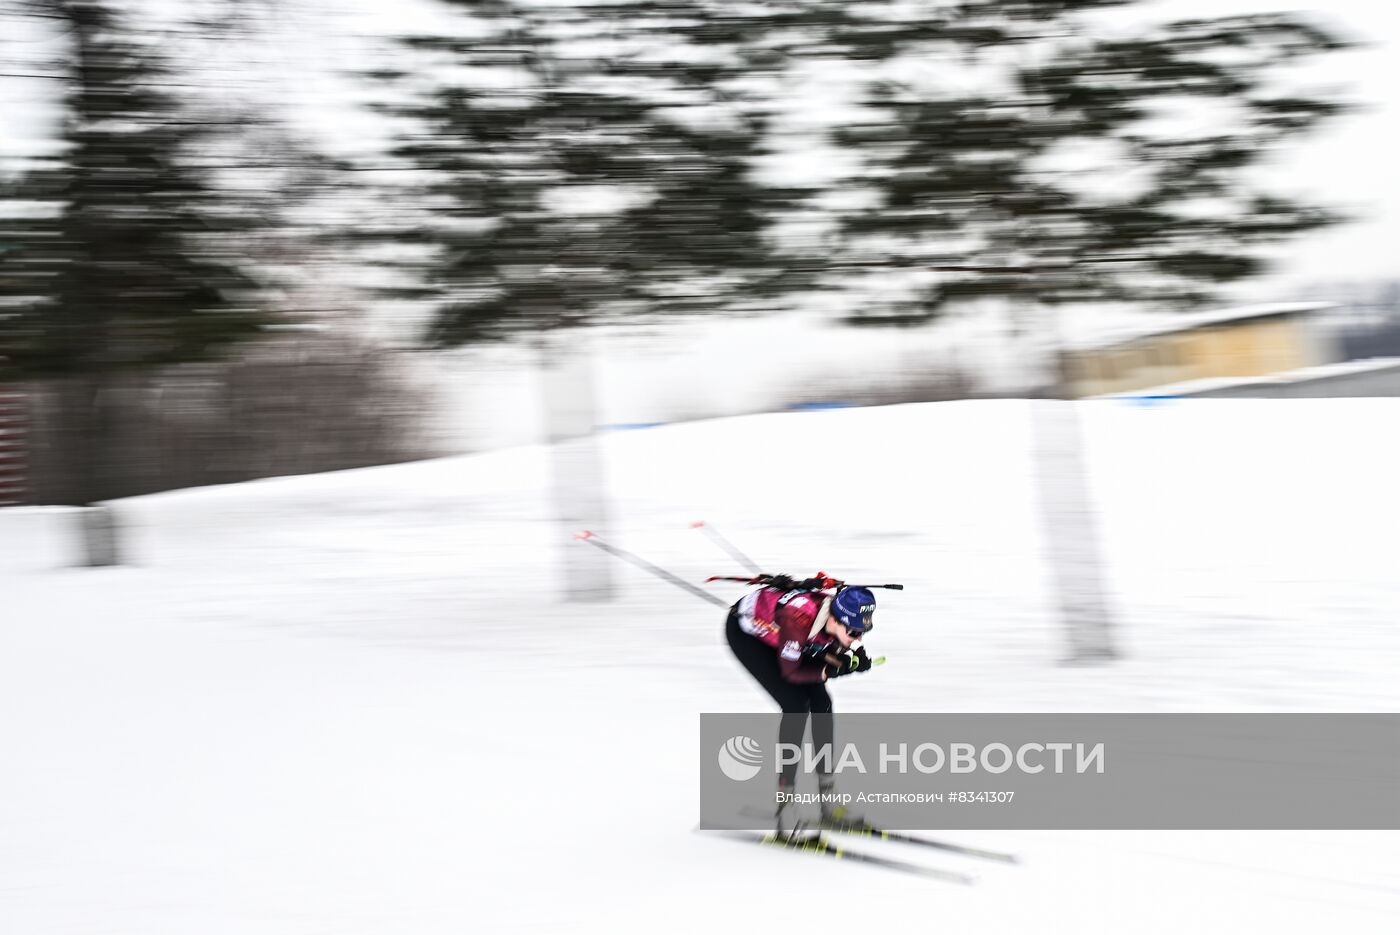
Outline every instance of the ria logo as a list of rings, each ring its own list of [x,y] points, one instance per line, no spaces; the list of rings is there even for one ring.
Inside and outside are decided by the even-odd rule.
[[[759,773],[762,761],[762,751],[758,742],[749,737],[740,735],[732,737],[721,746],[718,755],[718,762],[722,771],[729,779],[742,782],[750,780]]]

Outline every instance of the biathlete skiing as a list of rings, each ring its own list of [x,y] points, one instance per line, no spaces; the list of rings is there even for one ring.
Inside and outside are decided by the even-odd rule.
[[[867,671],[873,663],[860,643],[872,627],[876,600],[868,586],[848,586],[822,573],[799,582],[785,575],[761,575],[748,581],[759,585],[730,608],[726,622],[726,638],[734,656],[778,705],[783,715],[780,722],[779,743],[801,746],[810,720],[813,746],[818,751],[833,748],[832,702],[826,684],[832,679]],[[829,825],[848,825],[861,823],[840,805],[833,808],[829,799],[834,790],[830,756],[817,762],[829,771],[818,773],[822,823]],[[785,765],[779,780],[775,821],[779,835],[792,833],[791,821],[785,821],[786,794],[795,791],[796,763]]]
[[[800,581],[785,575],[761,574],[756,564],[703,522],[691,525],[704,529],[734,558],[753,569],[753,576],[712,575],[706,581],[737,581],[756,587],[727,609],[726,638],[735,658],[781,708],[779,742],[801,747],[809,721],[812,727],[820,792],[821,822],[812,834],[787,809],[795,788],[797,764],[786,764],[779,778],[775,833],[748,840],[964,884],[976,879],[968,874],[846,848],[829,840],[824,831],[862,835],[974,857],[1015,864],[1016,855],[923,838],[877,828],[836,806],[831,773],[834,758],[832,704],[826,685],[831,679],[865,671],[884,662],[884,657],[869,658],[862,642],[871,629],[876,602],[871,589],[903,590],[903,584],[850,585],[821,573]],[[577,538],[722,608],[726,601],[629,551],[611,544],[585,530]]]

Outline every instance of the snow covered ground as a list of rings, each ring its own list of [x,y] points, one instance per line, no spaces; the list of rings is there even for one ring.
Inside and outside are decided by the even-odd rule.
[[[1386,931],[1400,915],[1400,833],[963,832],[956,839],[1021,852],[1023,867],[988,867],[970,889],[744,846],[696,833],[698,713],[768,707],[723,647],[716,609],[621,564],[615,603],[566,606],[557,600],[561,550],[584,548],[549,521],[548,462],[540,447],[484,455],[158,495],[118,504],[131,533],[132,565],[98,572],[65,568],[61,511],[0,510],[0,932],[163,934],[753,931],[789,925],[1011,933]],[[1392,711],[1400,707],[1400,580],[1397,556],[1400,401],[1200,401],[1153,405],[1082,403],[1127,660],[1103,669],[1056,666],[1063,644],[1049,609],[1036,517],[1026,402],[975,402],[746,417],[608,435],[605,456],[617,514],[608,536],[691,579],[738,570],[688,523],[703,517],[773,568],[905,581],[909,590],[883,598],[873,645],[891,664],[834,688],[842,711]],[[818,442],[812,461],[785,460],[773,430]]]

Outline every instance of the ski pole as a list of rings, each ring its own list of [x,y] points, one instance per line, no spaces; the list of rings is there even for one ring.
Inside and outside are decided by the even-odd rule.
[[[708,593],[696,586],[624,549],[609,544],[590,531],[584,531],[576,534],[575,538],[589,543],[616,557],[628,562],[701,598],[718,606],[728,607],[729,603],[718,597]]]
[[[656,576],[677,586],[702,599],[719,606],[728,607],[729,603],[709,593],[631,552],[608,543],[592,532],[585,530],[575,535],[576,539],[587,542],[614,556],[643,569]],[[752,584],[767,576],[758,575],[755,580],[732,577],[713,576],[706,581],[725,580],[740,581]],[[871,660],[872,666],[880,666],[886,663],[888,657],[880,656]],[[903,585],[876,585],[872,587],[884,587],[902,589]],[[827,660],[833,664],[838,664],[837,660],[828,655]]]
[[[760,574],[761,570],[757,563],[736,547],[716,529],[702,520],[691,523],[691,528],[698,528],[705,532],[707,536],[721,548],[742,564],[746,566],[756,575]]]

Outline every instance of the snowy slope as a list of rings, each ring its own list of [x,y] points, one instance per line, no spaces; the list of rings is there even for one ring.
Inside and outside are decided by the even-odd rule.
[[[697,713],[767,707],[722,646],[715,609],[621,565],[618,601],[574,608],[557,603],[556,559],[574,544],[548,521],[546,453],[527,447],[465,458],[165,494],[119,504],[133,531],[134,565],[100,572],[59,569],[56,512],[0,514],[0,931],[22,933],[343,933],[760,931],[808,917],[781,892],[780,876],[820,881],[841,903],[812,917],[817,923],[977,932],[1383,931],[1400,913],[1396,833],[959,833],[959,839],[1023,852],[1023,868],[987,868],[980,886],[965,889],[742,846],[695,833]],[[1045,598],[1026,403],[964,403],[750,417],[608,436],[606,461],[618,511],[611,538],[695,580],[733,566],[687,523],[702,516],[773,566],[906,581],[910,589],[883,600],[877,647],[892,663],[835,691],[841,710],[1396,710],[1400,588],[1393,570],[1400,446],[1389,430],[1400,410],[1393,401],[1205,401],[1150,407],[1089,403],[1091,457],[1130,659],[1107,669],[1057,668],[1060,641]],[[858,457],[795,464],[768,458],[773,430],[863,440]]]

